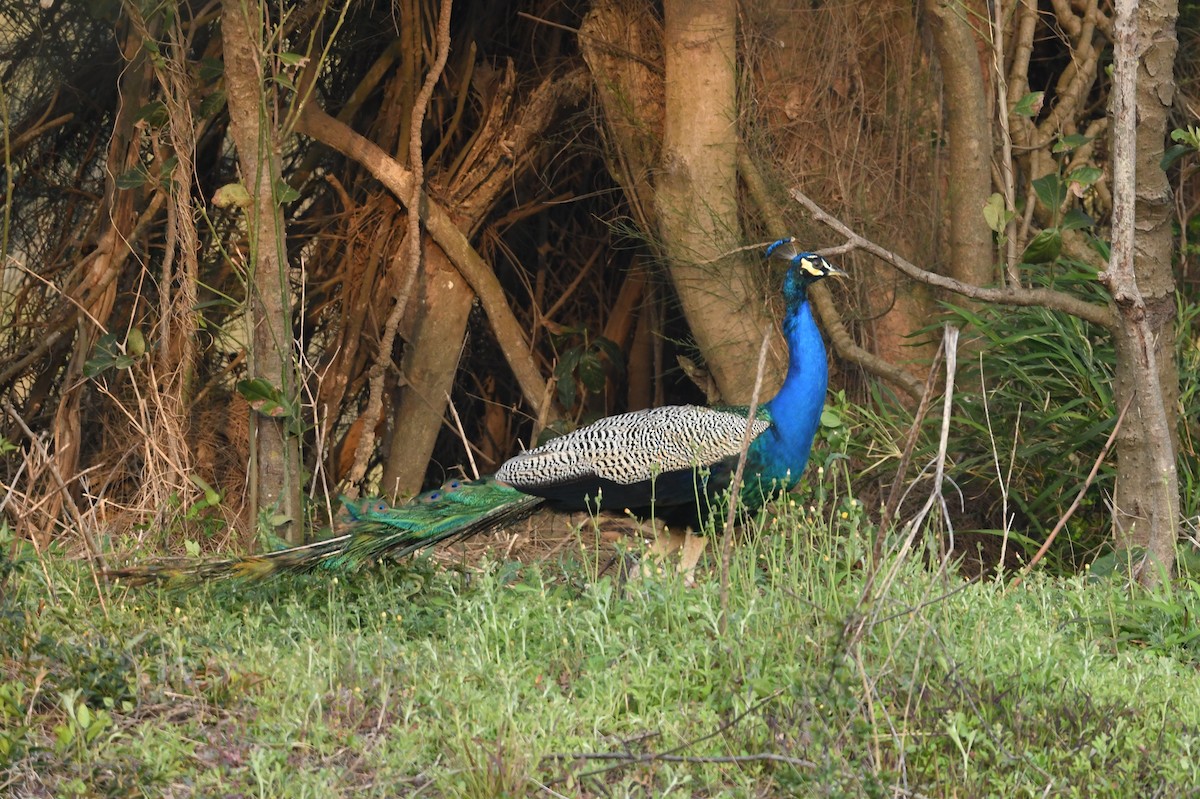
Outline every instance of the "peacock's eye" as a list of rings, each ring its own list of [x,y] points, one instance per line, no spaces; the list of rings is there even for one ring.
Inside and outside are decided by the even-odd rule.
[[[371,509],[373,512],[380,513],[387,511],[388,507],[386,502],[382,500],[377,500],[371,504]]]
[[[451,491],[456,490],[461,487],[462,484],[460,480],[455,479],[448,482],[441,488],[446,491]]]
[[[438,491],[430,491],[423,497],[423,501],[428,502],[433,502],[439,499],[442,493]]]

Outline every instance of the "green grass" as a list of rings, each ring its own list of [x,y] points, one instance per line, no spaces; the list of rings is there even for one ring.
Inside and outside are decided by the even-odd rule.
[[[492,797],[497,796],[1184,796],[1200,784],[1200,685],[1190,640],[1149,648],[1137,631],[1145,601],[1117,583],[1033,577],[1019,587],[938,577],[915,558],[874,608],[861,608],[861,520],[849,505],[825,520],[792,508],[773,530],[735,551],[728,633],[719,635],[719,591],[714,573],[689,590],[674,575],[618,586],[609,578],[592,581],[587,566],[494,564],[475,576],[439,571],[426,562],[341,579],[297,578],[253,587],[213,586],[185,594],[107,588],[105,615],[87,570],[67,562],[27,563],[4,584],[0,623],[0,794],[18,796]],[[857,641],[846,636],[861,618],[868,621]],[[1179,602],[1160,595],[1148,612]]]

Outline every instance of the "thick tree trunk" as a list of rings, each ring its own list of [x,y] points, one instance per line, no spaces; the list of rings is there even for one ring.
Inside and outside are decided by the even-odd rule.
[[[1119,546],[1144,546],[1154,564],[1171,568],[1178,534],[1179,491],[1174,442],[1178,380],[1174,343],[1174,282],[1172,270],[1171,189],[1160,165],[1174,86],[1173,69],[1177,45],[1175,25],[1179,5],[1173,0],[1117,0],[1114,27],[1114,78],[1112,112],[1113,240],[1109,270],[1104,276],[1122,320],[1116,335],[1118,405],[1130,407],[1117,441],[1118,471],[1114,498],[1114,533]],[[1157,567],[1143,570],[1141,579],[1152,584],[1160,577]]]
[[[382,488],[385,495],[407,494],[419,490],[445,414],[447,399],[453,385],[475,294],[438,246],[426,246],[425,251],[425,267],[420,274],[418,287],[420,306],[402,365],[404,383],[393,416],[395,426],[391,438],[391,447],[385,467]]]
[[[285,251],[285,234],[282,210],[275,193],[280,173],[278,156],[273,146],[276,131],[268,111],[276,105],[267,101],[268,86],[263,82],[262,33],[267,19],[263,8],[254,0],[224,0],[222,28],[230,133],[237,151],[242,180],[251,197],[246,209],[249,252],[247,317],[250,323],[250,377],[262,379],[281,391],[284,397],[295,399],[297,384],[290,327],[290,292]],[[251,494],[256,508],[282,520],[282,535],[292,545],[303,542],[299,445],[296,437],[288,434],[286,418],[255,414]]]
[[[733,253],[741,242],[737,200],[736,3],[732,0],[667,0],[665,7],[665,118],[661,167],[655,201],[663,247],[682,308],[724,401],[747,401],[754,382],[758,348],[764,334],[772,325],[753,276],[752,261]],[[784,348],[775,346],[764,385],[778,386],[784,363]]]
[[[950,276],[972,285],[990,285],[993,277],[993,246],[990,232],[983,215],[983,208],[991,192],[990,170],[992,141],[986,89],[979,63],[979,48],[968,12],[960,0],[924,0],[924,5],[933,20],[932,28],[943,77],[942,81],[949,149],[947,168],[950,239]]]

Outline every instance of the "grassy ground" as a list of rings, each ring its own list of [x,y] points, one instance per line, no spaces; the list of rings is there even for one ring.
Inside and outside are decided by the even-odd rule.
[[[299,577],[254,587],[212,586],[185,594],[106,587],[102,603],[89,573],[77,564],[32,561],[7,577],[0,609],[0,794],[18,796],[494,797],[499,796],[1185,796],[1200,786],[1200,683],[1192,660],[1189,607],[1165,597],[1133,600],[1116,584],[1036,577],[1013,589],[992,581],[965,582],[910,561],[878,602],[863,606],[862,533],[852,507],[816,524],[797,509],[734,554],[728,632],[719,635],[720,599],[715,572],[688,589],[672,574],[620,586],[583,560],[527,566],[494,562],[468,574],[419,562],[337,580]]]

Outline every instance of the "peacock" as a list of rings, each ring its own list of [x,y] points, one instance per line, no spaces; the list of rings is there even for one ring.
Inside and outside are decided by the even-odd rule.
[[[807,297],[809,286],[827,276],[846,274],[818,254],[799,251],[794,239],[781,239],[766,247],[766,257],[785,260],[783,331],[789,351],[788,371],[780,390],[748,419],[748,407],[665,406],[609,416],[508,459],[492,476],[476,480],[453,480],[398,507],[376,499],[342,501],[349,519],[345,535],[256,556],[178,566],[150,565],[112,571],[109,575],[135,584],[160,581],[178,584],[230,577],[257,579],[284,572],[353,571],[384,557],[398,558],[442,542],[494,530],[526,517],[543,504],[562,511],[607,509],[653,520],[675,531],[658,550],[684,548],[680,570],[691,574],[703,550],[703,538],[679,532],[700,529],[731,485],[748,424],[750,438],[738,502],[751,511],[795,485],[805,468],[824,405],[828,374],[825,349]]]

